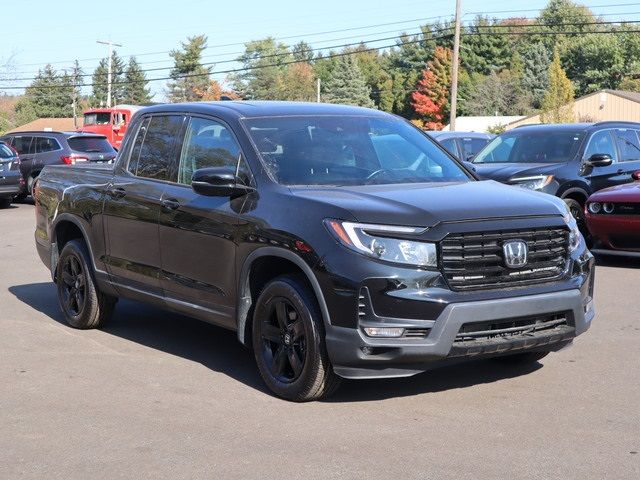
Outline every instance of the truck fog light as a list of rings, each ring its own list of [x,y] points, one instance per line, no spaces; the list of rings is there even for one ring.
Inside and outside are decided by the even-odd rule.
[[[404,328],[379,327],[365,327],[364,330],[367,336],[374,337],[401,337],[404,333]]]

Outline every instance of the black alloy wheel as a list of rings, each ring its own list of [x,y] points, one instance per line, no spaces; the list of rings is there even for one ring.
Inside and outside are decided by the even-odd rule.
[[[63,282],[62,290],[63,300],[62,304],[65,309],[67,314],[73,317],[79,316],[84,310],[87,296],[86,287],[87,289],[86,274],[81,261],[76,255],[68,255],[64,260],[61,266],[62,270],[61,274]]]
[[[303,321],[295,307],[288,299],[281,297],[274,297],[269,303],[269,316],[262,321],[261,335],[262,339],[262,355],[272,374],[275,378],[284,383],[290,383],[299,378],[304,368],[306,355],[306,339]]]

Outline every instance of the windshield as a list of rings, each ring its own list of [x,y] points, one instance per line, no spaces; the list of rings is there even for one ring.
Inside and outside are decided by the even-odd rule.
[[[547,129],[534,131],[521,131],[515,130],[502,134],[491,142],[473,159],[473,163],[563,163],[572,159],[576,154],[584,137],[584,131],[576,130],[558,130],[554,131]]]
[[[68,141],[69,147],[76,152],[93,153],[93,152],[100,153],[116,153],[105,137],[78,136],[69,138]]]
[[[265,117],[245,120],[249,132],[269,172],[279,183],[287,185],[352,185],[442,182],[468,182],[471,177],[438,147],[422,133],[402,120],[392,118],[377,118],[357,116],[299,116],[295,117]]]
[[[84,126],[95,125],[107,125],[111,123],[111,112],[98,112],[96,113],[88,113],[84,115]]]

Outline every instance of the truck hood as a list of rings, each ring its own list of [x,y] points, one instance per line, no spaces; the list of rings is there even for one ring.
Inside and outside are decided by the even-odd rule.
[[[493,181],[473,181],[462,183],[434,184],[407,184],[336,187],[298,187],[290,189],[293,194],[310,200],[329,204],[347,210],[358,222],[432,227],[442,222],[449,222],[495,218],[554,215],[566,215],[566,208],[562,201],[553,196],[506,185]]]
[[[473,164],[474,170],[481,179],[489,179],[507,183],[513,178],[552,174],[554,172],[564,164],[560,163],[495,163],[481,164]]]

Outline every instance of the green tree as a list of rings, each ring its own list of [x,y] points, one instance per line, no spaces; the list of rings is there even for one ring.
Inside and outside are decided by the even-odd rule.
[[[543,97],[548,87],[548,83],[549,77],[548,73],[551,60],[548,49],[542,42],[537,42],[528,46],[524,51],[522,56],[523,60],[523,71],[522,84],[525,91],[530,96],[533,109],[540,109]]]
[[[72,108],[72,99],[74,87],[71,77],[65,73],[61,75],[56,72],[51,65],[47,64],[43,69],[39,71],[30,86],[25,89],[25,93],[23,97],[16,106],[16,113],[20,121],[25,123],[36,118],[71,117],[73,113]]]
[[[294,60],[299,61],[310,63],[314,58],[314,54],[311,46],[304,41],[300,41],[292,47],[292,55]]]
[[[581,5],[570,0],[550,0],[546,7],[540,13],[539,19],[549,30],[561,32],[568,29],[564,24],[570,23],[577,24],[591,23],[596,21],[594,14],[588,7]],[[571,31],[588,31],[594,28],[593,26],[577,26],[571,26]]]
[[[310,64],[303,62],[287,65],[281,78],[278,85],[278,89],[274,96],[277,100],[298,101],[314,101],[316,98],[316,90],[315,79],[313,69]]]
[[[563,64],[569,77],[573,82],[576,88],[576,94],[580,96],[603,89],[616,89],[621,80],[625,65],[624,50],[616,35],[609,35],[587,34],[573,39],[570,43],[562,56]]]
[[[145,73],[141,68],[135,57],[131,56],[129,60],[125,73],[124,78],[125,83],[124,88],[124,95],[122,101],[123,103],[134,104],[144,104],[150,102],[151,98],[149,89],[147,87],[148,82]]]
[[[367,107],[373,107],[374,103],[370,96],[371,90],[367,84],[366,79],[358,65],[357,59],[352,55],[347,55],[339,58],[334,69],[331,73],[331,76],[325,84],[323,90],[322,100],[329,103],[339,103]]]
[[[468,71],[486,75],[493,71],[499,71],[509,66],[511,55],[508,39],[502,28],[494,28],[499,22],[494,22],[485,17],[478,16],[468,28],[469,35],[463,37],[461,52],[461,64]]]
[[[472,95],[468,103],[468,108],[471,114],[488,116],[493,115],[523,115],[529,112],[530,108],[530,101],[528,96],[524,94],[521,84],[521,77],[506,69],[498,73],[492,72],[476,85]]]
[[[91,106],[101,106],[106,105],[108,88],[108,57],[101,59],[92,76],[92,95],[90,100]],[[125,86],[124,83],[124,75],[125,65],[124,61],[120,58],[114,49],[111,57],[112,61],[111,92],[111,103],[114,105],[121,102],[124,97]]]
[[[293,58],[288,48],[285,44],[278,42],[271,37],[262,40],[252,41],[245,44],[245,51],[237,60],[245,71],[232,76],[234,88],[242,97],[247,99],[276,100],[280,98],[280,85],[286,72],[287,62],[291,62]]]
[[[211,67],[202,65],[202,54],[206,47],[208,38],[204,35],[197,35],[199,36],[188,37],[186,41],[181,43],[180,49],[171,51],[170,55],[174,60],[174,66],[170,73],[171,80],[168,85],[168,97],[171,102],[179,102],[196,101],[200,100],[209,87],[210,79]]]
[[[558,50],[556,48],[549,70],[549,86],[543,98],[541,120],[545,123],[569,123],[575,121],[572,105],[574,98],[574,91],[573,86],[562,67]]]

